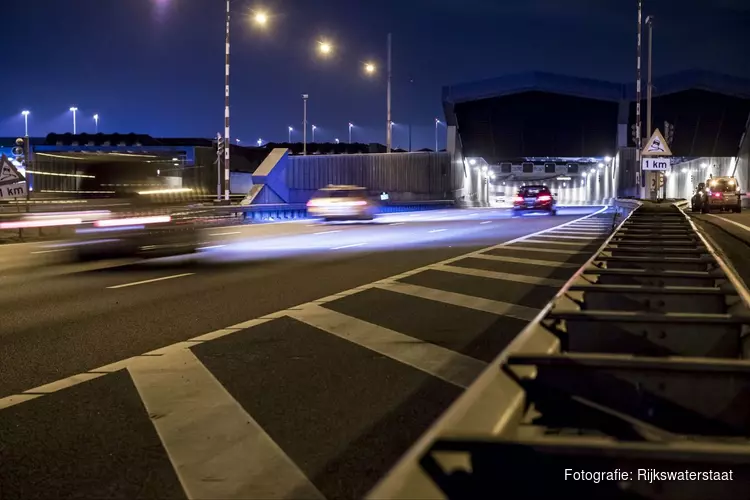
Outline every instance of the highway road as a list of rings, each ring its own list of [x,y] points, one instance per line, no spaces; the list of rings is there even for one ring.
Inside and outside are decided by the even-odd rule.
[[[512,218],[502,209],[453,210],[386,215],[372,223],[319,224],[308,221],[213,228],[205,233],[206,245],[198,256],[154,260],[41,266],[39,260],[65,254],[65,247],[34,245],[0,246],[0,260],[10,263],[0,279],[0,303],[3,307],[0,352],[0,498],[361,498],[403,453],[598,248],[611,227],[612,213],[600,207],[561,209],[558,216]]]
[[[740,278],[750,287],[750,249],[750,211],[744,210],[739,214],[731,213],[694,214],[688,212],[697,225],[704,230],[731,264]]]

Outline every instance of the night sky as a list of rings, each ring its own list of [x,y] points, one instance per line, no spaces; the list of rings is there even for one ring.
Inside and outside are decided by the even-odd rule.
[[[289,125],[297,130],[294,139],[301,140],[302,93],[309,93],[308,121],[317,126],[317,141],[347,140],[347,122],[355,123],[354,141],[384,143],[386,34],[393,32],[393,93],[394,147],[407,147],[406,123],[413,123],[413,148],[434,147],[434,118],[443,118],[440,96],[441,86],[533,70],[620,81],[635,79],[636,0],[266,0],[232,0],[232,136],[249,145],[257,140],[285,142]],[[224,41],[224,0],[1,0],[6,27],[3,40],[4,76],[0,85],[0,136],[23,135],[22,109],[30,109],[29,132],[33,136],[72,131],[71,106],[78,106],[78,132],[94,132],[93,114],[100,114],[100,132],[141,133],[165,137],[211,137],[223,129]],[[644,0],[644,15],[655,14],[654,71],[656,75],[687,69],[704,69],[750,78],[747,52],[750,48],[750,0]],[[335,55],[323,60],[316,53],[316,41],[324,38],[332,42]],[[272,16],[267,27],[261,30],[250,21],[253,10],[265,10]],[[366,76],[361,68],[367,59],[379,64],[376,76]]]

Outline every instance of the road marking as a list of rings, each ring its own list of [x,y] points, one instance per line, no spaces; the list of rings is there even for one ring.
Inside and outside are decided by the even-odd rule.
[[[480,225],[492,223],[492,221],[483,221],[485,222],[481,222]]]
[[[167,280],[193,275],[196,273],[184,273],[181,274],[164,277],[129,283],[107,287],[109,289],[117,289],[134,286],[156,282]]]
[[[739,227],[749,232],[750,232],[750,227],[748,226],[735,221],[715,214],[705,214],[716,218],[717,218],[734,225]]]
[[[229,232],[219,233],[209,234],[209,236],[221,236],[232,235],[241,234],[240,230],[235,232]]]
[[[391,223],[388,225],[392,226],[396,226],[403,225],[406,223],[404,222],[399,222],[395,223]]]
[[[378,285],[375,287],[385,290],[462,307],[504,316],[530,321],[534,319],[539,312],[539,310],[519,305],[436,289],[399,282]]]
[[[40,251],[36,251],[30,253],[32,254],[42,254],[55,253],[60,252],[69,251],[69,248],[63,248],[61,249],[46,250]]]
[[[555,253],[559,254],[570,255],[576,255],[580,253],[579,251],[573,250],[552,249],[546,248],[538,248],[512,245],[512,246],[503,247],[498,250],[506,249],[511,250],[519,250],[527,252]],[[531,243],[533,241],[529,240],[527,242]],[[482,253],[481,255],[490,255]],[[478,255],[473,256],[477,257]]]
[[[290,317],[408,365],[460,387],[465,388],[485,369],[486,363],[443,347],[411,337],[383,327],[315,305],[311,305],[288,311]]]
[[[222,244],[220,245],[213,245],[202,247],[197,248],[196,250],[206,250],[220,248],[226,247],[228,245]]]
[[[331,248],[331,250],[338,250],[342,249],[351,248],[362,246],[366,244],[367,243],[355,243],[357,244],[352,244],[336,247]]]
[[[437,233],[442,232],[447,230],[445,229],[437,229],[435,230],[430,230],[429,233]]]
[[[467,268],[454,265],[436,265],[431,269],[439,271],[465,275],[475,277],[486,278],[524,283],[542,286],[555,286],[559,287],[565,284],[565,280],[560,280],[508,273]]]
[[[190,341],[173,344],[160,350],[162,353],[172,349],[184,348],[184,345],[192,346],[204,341],[208,341],[235,333],[269,320],[287,315],[287,311],[301,308],[307,305],[319,305],[361,292],[381,285],[391,283],[421,273],[425,271],[456,262],[466,258],[514,245],[521,242],[532,242],[534,237],[544,234],[558,228],[566,227],[581,221],[590,219],[606,211],[608,207],[603,207],[594,212],[571,221],[478,250],[470,253],[447,259],[436,264],[432,264],[414,269],[377,281],[331,295],[285,310],[280,311],[214,331],[206,333],[194,338]],[[42,394],[33,394],[38,388],[28,390],[29,394],[13,394],[0,399],[0,409],[5,409],[42,396]],[[104,371],[110,371],[112,366],[126,367],[140,357],[134,356],[103,367],[96,368],[83,373],[96,373]],[[57,381],[69,387],[84,381],[78,374]],[[565,251],[538,249],[542,251],[560,253]],[[549,241],[535,241],[547,245]],[[580,253],[571,250],[571,254]],[[523,247],[512,247],[512,249],[518,249]]]
[[[331,231],[327,231],[312,233],[315,235],[319,235],[328,234],[339,233],[343,231],[341,230],[329,230]]]
[[[592,240],[597,238],[585,236],[567,236],[562,234],[558,232],[557,232],[547,234],[538,236],[544,238],[559,238],[573,240]]]
[[[422,214],[411,214],[408,216],[413,217],[417,217],[421,215]]]
[[[228,392],[190,349],[179,349],[162,356],[142,357],[128,367],[129,372],[188,498],[194,499],[225,498],[250,498],[277,499],[290,498],[292,494],[297,498],[324,498],[292,461]]]
[[[543,240],[529,239],[524,241],[524,243],[539,244],[547,245],[552,244],[559,245],[574,246],[578,247],[585,246],[587,242],[575,242],[557,241]],[[545,235],[537,235],[537,237],[547,236]]]
[[[481,255],[472,256],[471,258],[475,258],[487,260],[524,264],[560,268],[580,268],[580,265],[576,264],[555,261],[521,258],[507,256],[483,254]]]

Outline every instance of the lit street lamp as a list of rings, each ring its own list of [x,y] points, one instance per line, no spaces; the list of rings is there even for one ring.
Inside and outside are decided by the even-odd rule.
[[[24,116],[25,132],[25,137],[28,137],[28,115],[31,113],[27,110],[23,110],[21,114]]]
[[[268,20],[268,16],[265,12],[261,11],[258,12],[257,11],[253,17],[253,20],[257,25],[264,26],[267,24]]]
[[[96,133],[98,133],[99,115],[97,114],[96,113],[93,117],[93,118],[95,122],[95,129]]]
[[[435,118],[435,152],[439,152],[438,132],[438,127],[441,122],[438,118]]]
[[[73,114],[73,133],[75,136],[77,131],[76,128],[76,113],[78,110],[78,108],[76,107],[71,107],[70,110]]]
[[[325,41],[322,41],[318,42],[318,48],[320,53],[325,56],[331,54],[333,48],[331,44],[329,42]]]
[[[312,133],[312,143],[315,143],[315,131],[317,127],[313,124],[311,127]]]
[[[307,128],[307,102],[310,94],[302,94],[303,104],[303,155],[307,155],[307,134],[306,136]]]
[[[376,67],[373,63],[369,62],[368,62],[364,64],[364,68],[365,72],[369,74],[373,74],[375,72],[376,68]]]
[[[350,145],[352,142],[352,133],[353,123],[350,122],[348,125],[348,136],[349,140],[348,141]]]
[[[259,138],[257,141],[257,143],[259,147],[262,146],[263,141],[262,138]]]
[[[294,127],[289,126],[288,129],[288,143],[291,143],[292,140],[291,135],[292,137],[293,128]]]
[[[337,138],[335,138],[335,143],[338,144],[340,143],[340,140]]]

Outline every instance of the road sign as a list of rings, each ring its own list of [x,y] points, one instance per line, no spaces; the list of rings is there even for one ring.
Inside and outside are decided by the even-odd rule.
[[[672,152],[668,145],[666,140],[658,129],[656,129],[642,151],[642,155],[647,156],[672,156]]]
[[[652,171],[665,172],[669,171],[671,163],[669,159],[661,158],[642,158],[642,171]]]
[[[27,186],[25,182],[9,185],[0,185],[0,200],[4,199],[13,198],[22,198],[26,197],[27,193]]]
[[[26,180],[20,173],[12,162],[3,154],[0,158],[0,186],[11,184],[15,184]]]

